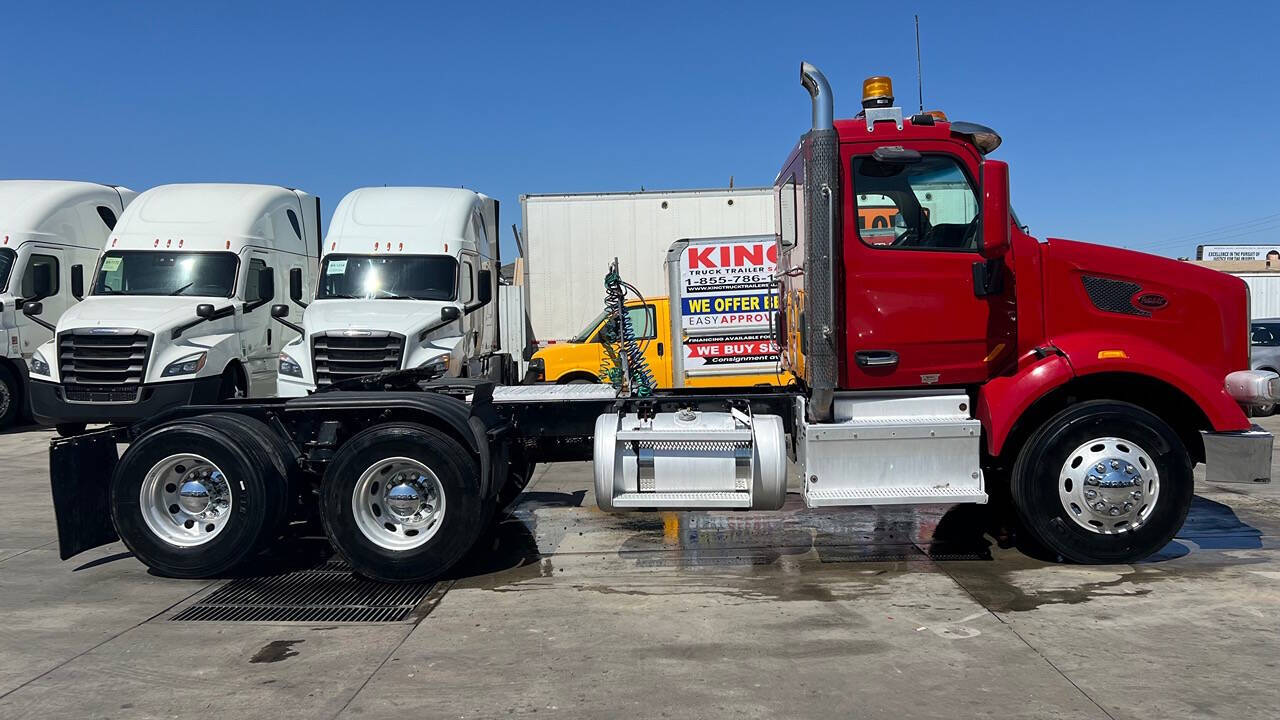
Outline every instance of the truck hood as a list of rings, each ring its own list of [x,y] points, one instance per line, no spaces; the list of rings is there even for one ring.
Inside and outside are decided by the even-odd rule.
[[[1092,333],[1096,336],[1132,337],[1159,345],[1174,354],[1185,358],[1213,377],[1222,378],[1231,371],[1249,368],[1249,290],[1241,278],[1191,263],[1118,248],[1052,238],[1043,246],[1045,330],[1050,339],[1070,334],[1079,337]]]
[[[378,299],[335,299],[314,301],[304,312],[303,324],[308,334],[328,331],[352,329],[386,331],[412,336],[429,324],[439,320],[442,308],[456,303],[440,301]]]
[[[161,332],[196,319],[196,306],[207,303],[220,308],[236,302],[227,298],[213,298],[182,296],[93,296],[73,305],[63,313],[57,324],[58,331],[95,327],[123,327],[140,329],[155,333]]]

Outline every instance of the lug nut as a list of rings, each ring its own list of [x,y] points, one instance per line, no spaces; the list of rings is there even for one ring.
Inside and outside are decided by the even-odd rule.
[[[1131,465],[1126,465],[1125,472],[1128,474],[1134,474],[1135,470],[1133,466]]]
[[[1133,504],[1129,502],[1125,502],[1124,505],[1124,509],[1126,512],[1132,510]]]
[[[1140,490],[1136,490],[1131,493],[1131,497],[1136,501],[1141,499],[1143,495]]]
[[[1085,489],[1084,496],[1088,499],[1092,500],[1092,499],[1096,498],[1097,494],[1096,490],[1089,489]]]
[[[1104,511],[1106,508],[1106,503],[1102,501],[1098,501],[1093,506],[1095,510],[1100,511]]]
[[[1111,460],[1110,463],[1112,469],[1119,469],[1119,462],[1116,460]]]
[[[1112,505],[1108,513],[1112,516],[1118,516],[1121,512],[1120,508]]]
[[[1100,482],[1100,478],[1089,474],[1085,482],[1086,485],[1098,485]]]
[[[1106,469],[1105,465],[1101,463],[1100,462],[1097,466],[1096,464],[1095,470],[1099,473],[1105,473]]]

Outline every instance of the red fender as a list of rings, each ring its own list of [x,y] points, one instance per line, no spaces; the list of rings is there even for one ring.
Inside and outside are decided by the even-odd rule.
[[[1014,374],[996,377],[979,387],[975,414],[985,431],[988,451],[992,455],[998,455],[1014,424],[1033,404],[1047,393],[1071,380],[1074,376],[1071,365],[1065,358],[1057,354],[1051,354],[1039,359],[1033,351],[1019,358],[1018,369]]]
[[[1215,377],[1203,368],[1157,344],[1136,336],[1078,333],[1053,338],[1053,343],[1066,357],[1055,354],[1039,359],[1032,352],[1020,358],[1018,370],[1012,375],[995,378],[979,389],[976,414],[987,433],[987,445],[990,455],[999,454],[1014,424],[1031,405],[1051,391],[1075,377],[1116,372],[1147,376],[1160,380],[1180,390],[1198,406],[1216,431],[1239,431],[1251,428],[1250,421],[1238,404],[1225,391],[1225,377]],[[1125,357],[1099,357],[1100,352],[1122,350]]]

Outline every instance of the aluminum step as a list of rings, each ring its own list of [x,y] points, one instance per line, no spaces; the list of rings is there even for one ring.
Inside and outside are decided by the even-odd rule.
[[[750,492],[704,491],[706,492],[634,492],[620,494],[613,499],[613,505],[618,508],[748,508],[751,504]]]
[[[810,489],[804,494],[807,507],[874,505],[987,503],[988,495],[979,488],[945,487],[940,488],[912,486],[854,489],[856,488],[839,488],[830,490]]]

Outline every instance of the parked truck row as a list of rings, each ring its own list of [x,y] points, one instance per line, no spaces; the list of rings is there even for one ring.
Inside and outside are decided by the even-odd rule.
[[[347,380],[302,397],[186,405],[134,423],[52,443],[50,467],[62,557],[121,538],[140,560],[160,573],[183,577],[218,576],[279,539],[293,520],[317,515],[333,547],[359,573],[391,582],[438,577],[476,545],[496,512],[520,494],[536,462],[592,460],[597,505],[610,512],[674,509],[778,510],[793,487],[809,507],[929,503],[1009,503],[1025,537],[1065,560],[1088,563],[1134,562],[1163,547],[1181,527],[1191,504],[1195,463],[1215,482],[1269,482],[1273,437],[1250,423],[1244,407],[1280,398],[1280,375],[1249,369],[1249,298],[1240,279],[1141,253],[1028,234],[1012,219],[1008,165],[988,156],[1002,141],[993,129],[931,113],[907,115],[894,103],[888,78],[868,78],[856,116],[835,120],[831,88],[822,73],[806,62],[799,77],[810,97],[811,127],[789,153],[773,186],[776,233],[761,256],[776,266],[768,279],[746,272],[711,272],[706,248],[683,247],[666,282],[669,301],[696,294],[701,282],[739,284],[719,309],[751,316],[761,289],[776,312],[766,328],[737,328],[715,342],[702,335],[702,299],[664,337],[692,357],[714,358],[698,345],[746,343],[742,335],[768,334],[790,384],[743,388],[657,387],[642,347],[647,320],[627,306],[645,308],[648,293],[626,281],[625,263],[611,263],[600,287],[610,383],[512,386],[415,367]],[[357,255],[395,257],[375,238],[373,248],[327,260],[338,294],[357,294],[346,276]],[[893,206],[892,239],[859,221],[864,202]],[[489,304],[464,294],[452,305],[460,313]],[[254,303],[232,286],[227,296]]]

